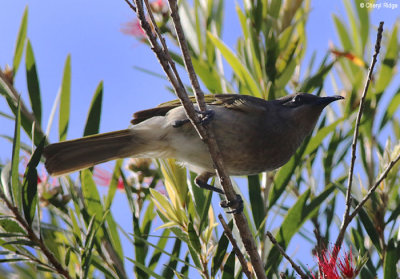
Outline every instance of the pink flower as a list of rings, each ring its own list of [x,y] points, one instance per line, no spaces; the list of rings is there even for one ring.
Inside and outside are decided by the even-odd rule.
[[[134,37],[142,42],[146,40],[146,36],[145,32],[140,25],[140,23],[138,19],[133,19],[135,20],[125,23],[124,26],[121,28],[121,32],[127,35],[133,36]]]
[[[168,12],[168,7],[165,2],[164,0],[157,0],[150,3],[151,10],[155,13],[164,13]]]
[[[338,255],[338,250],[340,250],[337,246],[332,249],[325,249],[321,251],[320,255],[317,259],[319,268],[319,277],[312,275],[314,279],[351,279],[355,278],[359,271],[356,269],[351,250],[349,252],[345,252],[343,257],[338,259],[333,257],[334,254]]]
[[[95,167],[94,169],[93,176],[97,184],[101,186],[109,186],[112,177],[112,173],[106,170],[99,167]],[[118,180],[117,189],[124,190],[124,184],[122,178],[119,178]]]

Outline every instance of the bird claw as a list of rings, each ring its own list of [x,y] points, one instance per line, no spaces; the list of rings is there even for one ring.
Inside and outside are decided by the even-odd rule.
[[[243,212],[244,204],[243,206],[243,201],[241,196],[237,194],[235,199],[231,201],[226,201],[228,200],[221,201],[220,206],[223,208],[234,208],[230,211],[227,211],[227,213],[239,214]]]
[[[208,125],[214,117],[215,112],[212,110],[200,111],[196,110],[197,114],[198,113],[200,120],[200,124],[204,126],[204,125]],[[178,120],[175,121],[172,126],[175,128],[178,128],[191,121],[187,118],[186,119]]]
[[[196,111],[199,115],[200,120],[200,124],[204,126],[204,125],[208,125],[214,117],[215,113],[213,110],[209,110],[201,111],[196,110]]]

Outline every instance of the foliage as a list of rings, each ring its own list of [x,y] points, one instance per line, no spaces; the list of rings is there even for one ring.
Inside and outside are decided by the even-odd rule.
[[[130,159],[124,171],[121,160],[117,161],[113,172],[105,182],[110,188],[105,196],[100,195],[96,185],[101,177],[97,170],[82,170],[76,182],[69,175],[55,180],[38,175],[36,170],[46,138],[43,130],[42,101],[33,47],[27,36],[28,12],[26,8],[18,34],[12,68],[0,71],[0,94],[8,103],[15,122],[14,136],[7,135],[13,142],[12,162],[0,167],[1,174],[0,261],[5,263],[0,279],[13,272],[21,278],[50,278],[49,272],[72,278],[92,278],[101,275],[107,278],[127,278],[131,272],[125,268],[125,260],[133,261],[135,278],[186,278],[196,273],[206,278],[243,278],[241,267],[215,217],[218,210],[212,201],[212,193],[195,187],[194,177],[172,159],[164,160]],[[324,253],[337,234],[344,194],[354,120],[367,73],[367,61],[372,55],[370,36],[374,34],[368,9],[360,9],[359,0],[343,1],[348,18],[332,15],[340,44],[333,47],[315,67],[315,57],[305,62],[307,39],[305,28],[310,8],[309,1],[244,1],[243,5],[235,4],[241,30],[234,49],[225,44],[222,37],[224,14],[224,1],[180,1],[180,12],[195,69],[204,86],[210,93],[231,92],[272,99],[297,91],[324,94],[328,76],[334,88],[347,98],[337,109],[329,109],[315,130],[286,165],[276,171],[247,177],[249,202],[244,209],[265,266],[267,278],[279,278],[281,272],[289,277],[294,272],[267,238],[266,230],[273,231],[280,246],[286,250],[300,239],[311,242],[319,253]],[[399,25],[386,28],[380,66],[375,72],[368,94],[359,140],[359,187],[353,187],[353,204],[357,204],[385,167],[400,152],[399,141],[400,135],[398,114],[400,103],[400,89],[391,90],[398,61]],[[365,267],[358,270],[360,278],[372,278],[380,273],[385,278],[398,278],[399,244],[398,238],[400,209],[398,164],[366,204],[346,234],[346,261],[339,261],[342,267],[354,262],[353,254],[358,255]],[[59,140],[66,140],[69,126],[71,79],[71,57],[67,56],[58,101],[53,106],[59,106]],[[110,209],[117,190],[123,188],[132,217],[132,234],[128,234],[117,223]],[[103,90],[101,81],[94,93],[83,134],[90,135],[99,132]],[[172,45],[177,42],[164,2],[155,1],[151,6],[162,31]],[[26,78],[30,107],[23,103],[13,85],[24,51]],[[21,150],[32,152],[20,140],[21,127],[36,146],[22,178],[18,169]],[[121,236],[128,237],[135,258],[125,257]],[[313,258],[311,250],[295,260],[300,266],[305,257]],[[177,64],[183,66],[182,58],[176,53],[171,56]],[[133,32],[143,42],[143,32]],[[317,266],[302,268],[306,270],[318,270]],[[237,231],[233,229],[233,235],[239,239]],[[232,216],[226,213],[225,218],[231,220]],[[390,138],[379,136],[388,133]],[[1,117],[11,117],[2,112]],[[54,114],[47,122],[55,120]]]

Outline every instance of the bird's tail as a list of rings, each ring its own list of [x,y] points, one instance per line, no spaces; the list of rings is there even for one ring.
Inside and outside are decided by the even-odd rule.
[[[53,144],[46,146],[43,154],[46,159],[45,166],[48,172],[52,175],[60,175],[91,167],[97,164],[112,160],[131,156],[138,152],[134,150],[138,148],[134,132],[129,129],[95,135],[73,140],[66,141]]]

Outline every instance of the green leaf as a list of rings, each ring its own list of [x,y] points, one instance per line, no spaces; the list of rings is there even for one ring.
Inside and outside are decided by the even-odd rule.
[[[353,51],[357,53],[360,56],[362,56],[362,49],[360,39],[360,37],[356,22],[355,14],[353,10],[351,1],[344,1],[344,3],[346,11],[350,25],[352,38],[354,42]]]
[[[310,92],[316,88],[322,87],[325,77],[331,69],[334,64],[334,62],[331,63],[326,65],[322,64],[318,72],[312,76],[311,76],[304,80],[299,92]]]
[[[38,123],[36,124],[41,125],[42,108],[41,105],[41,96],[38,77],[36,68],[36,64],[34,55],[30,40],[28,40],[26,50],[26,75],[28,91],[31,105],[33,113]]]
[[[344,51],[352,51],[352,45],[353,45],[350,37],[347,31],[347,28],[339,18],[335,15],[333,15],[333,19],[335,24],[336,30],[340,39]]]
[[[399,261],[400,257],[400,248],[399,244],[400,244],[395,238],[391,238],[393,239],[390,239],[387,247],[383,265],[384,277],[382,278],[386,279],[399,278],[399,274],[397,272],[397,265]]]
[[[92,100],[88,116],[86,122],[84,133],[84,137],[85,136],[96,134],[99,132],[100,121],[101,115],[101,111],[103,92],[103,81],[101,81],[96,89],[95,93]]]
[[[382,252],[382,250],[379,238],[379,236],[374,224],[366,212],[362,207],[361,210],[359,212],[359,217],[367,233],[378,252],[380,255]]]
[[[224,265],[221,279],[229,279],[234,278],[235,270],[235,254],[233,250],[228,257],[225,264]]]
[[[271,208],[276,202],[282,194],[290,180],[302,157],[302,153],[300,149],[283,167],[281,167],[275,176],[274,180],[274,184],[270,192],[268,204],[268,207]]]
[[[201,253],[201,245],[199,239],[199,237],[197,233],[194,228],[193,223],[190,221],[189,220],[188,228],[189,242],[190,244],[196,252],[196,253],[200,255]]]
[[[388,123],[389,120],[392,120],[394,115],[398,109],[400,105],[400,88],[399,88],[396,93],[394,97],[392,98],[391,99],[390,103],[384,111],[384,115],[380,124],[379,130],[382,130],[384,126]]]
[[[40,161],[43,150],[45,139],[43,139],[40,144],[36,149],[31,158],[28,164],[26,169],[22,186],[22,198],[24,215],[26,220],[29,225],[31,225],[35,215],[36,207],[38,198],[37,193],[37,188],[38,176],[36,168]]]
[[[333,131],[334,131],[338,124],[342,122],[345,118],[340,118],[331,124],[320,129],[318,131],[310,140],[304,153],[305,155],[313,153],[322,143],[325,138]]]
[[[19,28],[18,35],[14,52],[13,65],[13,69],[14,75],[16,74],[21,60],[25,43],[26,39],[27,32],[28,12],[28,7],[26,7],[24,11],[24,12],[21,23]]]
[[[247,87],[247,92],[245,93],[255,96],[259,97],[263,96],[258,84],[254,79],[247,68],[238,58],[235,53],[226,46],[223,41],[216,37],[209,32],[207,34],[210,39],[219,50],[224,57],[230,65],[240,81]]]
[[[121,177],[120,172],[122,166],[123,160],[124,159],[118,159],[115,164],[114,170],[112,175],[110,183],[108,187],[109,188],[105,204],[105,208],[106,210],[110,209],[112,202],[119,184],[119,178]]]
[[[6,198],[10,201],[12,201],[12,185],[11,180],[12,175],[11,170],[11,162],[5,164],[3,168],[1,170],[1,182],[0,184],[2,188],[2,192]]]
[[[265,217],[265,204],[262,197],[261,193],[261,189],[260,178],[258,175],[249,175],[248,178],[249,198],[253,216],[255,226],[258,230],[260,227]]]
[[[59,118],[59,140],[63,142],[66,138],[68,129],[70,112],[70,104],[71,82],[71,57],[69,54],[65,63],[62,82],[61,87],[60,101]]]
[[[133,263],[134,263],[136,269],[137,268],[138,268],[147,274],[150,275],[156,279],[165,279],[160,275],[159,275],[155,272],[143,264],[135,260],[128,257],[126,258]]]
[[[7,118],[7,119],[15,121],[14,120],[15,118],[13,116],[3,112],[0,112],[0,116]]]
[[[361,37],[362,51],[363,52],[365,48],[366,44],[368,40],[370,24],[369,17],[369,10],[371,9],[365,8],[364,3],[365,5],[365,0],[355,0],[355,4],[359,19],[358,21],[359,29],[359,33]]]
[[[108,209],[104,214],[104,215],[99,218],[95,215],[93,215],[89,223],[88,228],[85,239],[84,247],[83,252],[81,259],[83,274],[83,278],[88,278],[92,257],[92,252],[94,245],[95,241],[94,240],[98,232],[104,223],[105,220],[109,213]],[[99,224],[96,221],[96,219],[100,220]]]
[[[15,221],[14,221],[13,217],[6,216],[2,215],[3,218],[0,218],[0,227],[2,227],[4,231],[9,233],[26,234],[26,232],[20,225],[20,224]]]
[[[107,230],[108,232],[107,237],[112,244],[112,247],[115,252],[117,257],[113,257],[113,262],[118,262],[122,268],[123,270],[123,261],[124,257],[123,250],[120,239],[118,231],[119,225],[115,222],[114,218],[110,212],[106,217],[107,226]],[[110,208],[106,208],[107,211]]]
[[[395,68],[396,62],[398,58],[398,52],[399,46],[398,39],[397,34],[398,36],[398,25],[395,25],[392,31],[392,33],[388,42],[385,56],[382,62],[382,65],[377,78],[375,89],[377,94],[381,94],[387,87],[392,79],[395,72]]]
[[[223,267],[222,263],[227,253],[227,249],[229,244],[229,240],[223,232],[220,239],[219,239],[217,248],[213,258],[212,257],[211,273],[212,277],[215,277],[219,269]],[[231,220],[228,225],[231,230],[233,227],[233,221]]]
[[[176,257],[172,254],[163,249],[165,245],[158,245],[159,243],[157,245],[152,243],[153,242],[148,241],[142,237],[135,235],[133,235],[134,237],[155,249],[155,251],[158,251],[165,255],[178,261],[193,268],[198,268],[192,264],[181,259]],[[164,233],[160,236],[160,240],[162,244],[165,241],[161,241],[161,238],[167,238],[168,234],[164,234]],[[159,256],[155,256],[156,259],[150,261],[150,263],[154,263],[158,257]],[[154,256],[156,254],[153,254],[153,258]]]
[[[162,277],[166,279],[171,278],[173,278],[174,274],[174,272],[176,269],[178,261],[176,259],[170,258],[169,262],[167,264],[166,263],[162,272]],[[181,243],[182,243],[180,239],[176,239],[173,247],[172,254],[177,258],[179,258],[179,256],[181,248]]]
[[[213,93],[222,92],[221,82],[221,78],[215,68],[213,67],[208,63],[203,60],[192,57],[192,60],[194,68],[196,73],[207,88],[210,92],[215,92]]]
[[[335,188],[336,187],[332,186],[328,188],[315,198],[307,205],[306,203],[309,198],[310,194],[310,190],[308,190],[299,197],[296,202],[288,211],[281,226],[280,226],[278,234],[276,235],[276,239],[282,248],[286,249],[291,239],[294,235],[302,226],[306,221],[314,215],[316,211],[322,203],[332,193]],[[274,246],[268,256],[267,265],[268,274],[267,277],[271,278],[281,259],[280,251]]]
[[[194,207],[198,215],[201,219],[200,218],[200,223],[199,230],[202,231],[202,228],[208,224],[208,213],[211,203],[212,195],[212,191],[205,191],[196,185],[195,184],[194,180],[196,176],[196,174],[192,173],[190,173],[191,177],[190,183],[188,183],[189,190],[193,197],[194,203]]]
[[[82,192],[87,211],[90,216],[95,216],[96,225],[102,222],[103,208],[101,203],[100,196],[95,183],[93,179],[92,174],[89,169],[81,170],[80,177],[82,186]],[[103,235],[103,231],[99,229],[98,236],[100,240]]]
[[[20,100],[18,100],[17,111],[16,115],[14,133],[12,153],[11,174],[11,186],[12,191],[11,200],[16,207],[21,211],[22,201],[21,189],[19,179],[19,163],[20,141],[20,135],[21,119],[20,104]]]
[[[156,267],[159,262],[160,257],[161,257],[165,250],[164,249],[168,241],[169,230],[163,230],[163,231],[156,245],[154,246],[158,247],[158,249],[154,249],[153,253],[150,259],[148,266],[151,270],[155,270]]]

